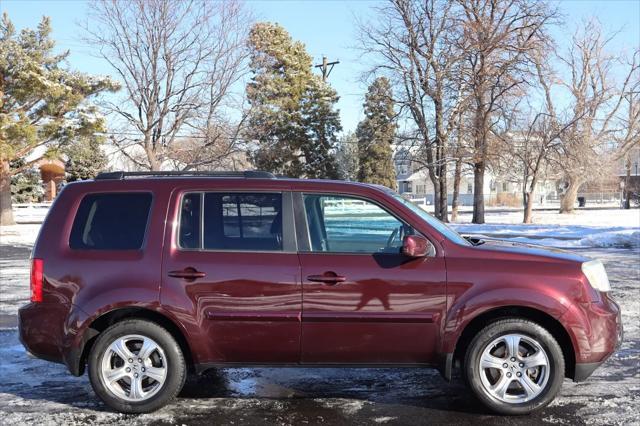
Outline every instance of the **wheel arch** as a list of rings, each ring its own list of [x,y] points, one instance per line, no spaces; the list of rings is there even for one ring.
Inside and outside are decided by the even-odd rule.
[[[84,343],[80,351],[80,355],[77,360],[77,375],[83,374],[91,348],[100,334],[102,332],[112,325],[125,319],[138,319],[150,321],[164,328],[171,334],[178,344],[182,352],[186,362],[189,373],[195,372],[195,365],[190,345],[183,332],[177,324],[167,316],[159,312],[150,309],[139,307],[122,307],[104,313],[94,319],[85,331],[83,339]]]
[[[505,306],[486,311],[473,318],[465,327],[455,343],[455,347],[450,362],[453,364],[459,363],[461,365],[466,351],[473,338],[478,332],[489,324],[498,320],[508,318],[522,318],[535,322],[549,331],[556,340],[560,346],[565,360],[565,377],[574,378],[575,374],[576,356],[572,339],[564,326],[554,317],[541,310],[525,306]]]

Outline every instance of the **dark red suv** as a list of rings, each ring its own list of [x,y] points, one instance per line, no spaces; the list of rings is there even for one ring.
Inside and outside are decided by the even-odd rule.
[[[244,365],[299,366],[421,366],[438,368],[448,381],[457,365],[474,394],[493,411],[510,414],[528,413],[546,406],[557,394],[565,376],[577,381],[586,379],[614,351],[622,336],[619,308],[609,295],[609,282],[602,263],[573,254],[512,243],[466,239],[397,194],[380,186],[333,181],[282,179],[264,172],[179,175],[113,172],[100,174],[94,181],[70,184],[60,193],[43,226],[32,254],[31,302],[20,310],[20,338],[27,350],[38,357],[66,364],[72,374],[82,375],[86,364],[95,393],[110,407],[126,413],[149,412],[166,404],[181,390],[187,374],[217,367]]]

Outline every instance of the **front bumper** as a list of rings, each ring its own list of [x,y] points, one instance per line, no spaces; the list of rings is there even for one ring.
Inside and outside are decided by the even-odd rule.
[[[576,352],[576,362],[573,380],[577,382],[585,380],[619,348],[623,340],[623,328],[620,307],[607,295],[603,293],[601,302],[586,304],[582,306],[582,315],[585,320],[583,324],[574,326],[574,335],[578,337]]]

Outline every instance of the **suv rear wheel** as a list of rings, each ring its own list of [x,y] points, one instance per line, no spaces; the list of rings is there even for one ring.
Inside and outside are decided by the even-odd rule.
[[[471,342],[466,353],[464,365],[465,378],[474,394],[489,408],[498,413],[511,415],[526,414],[541,409],[550,403],[560,390],[564,376],[564,358],[560,347],[553,337],[546,329],[531,321],[517,318],[510,318],[494,322],[482,329]]]
[[[95,392],[109,407],[124,413],[143,413],[153,411],[163,406],[176,396],[183,386],[186,376],[186,368],[183,355],[178,344],[168,331],[154,323],[142,320],[125,320],[111,326],[101,333],[93,346],[88,360],[90,381]]]

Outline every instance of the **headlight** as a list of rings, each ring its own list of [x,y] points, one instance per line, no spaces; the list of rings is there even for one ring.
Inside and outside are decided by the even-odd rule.
[[[600,260],[591,260],[583,263],[581,269],[584,274],[593,288],[601,292],[609,292],[611,289],[607,274],[603,264]]]

